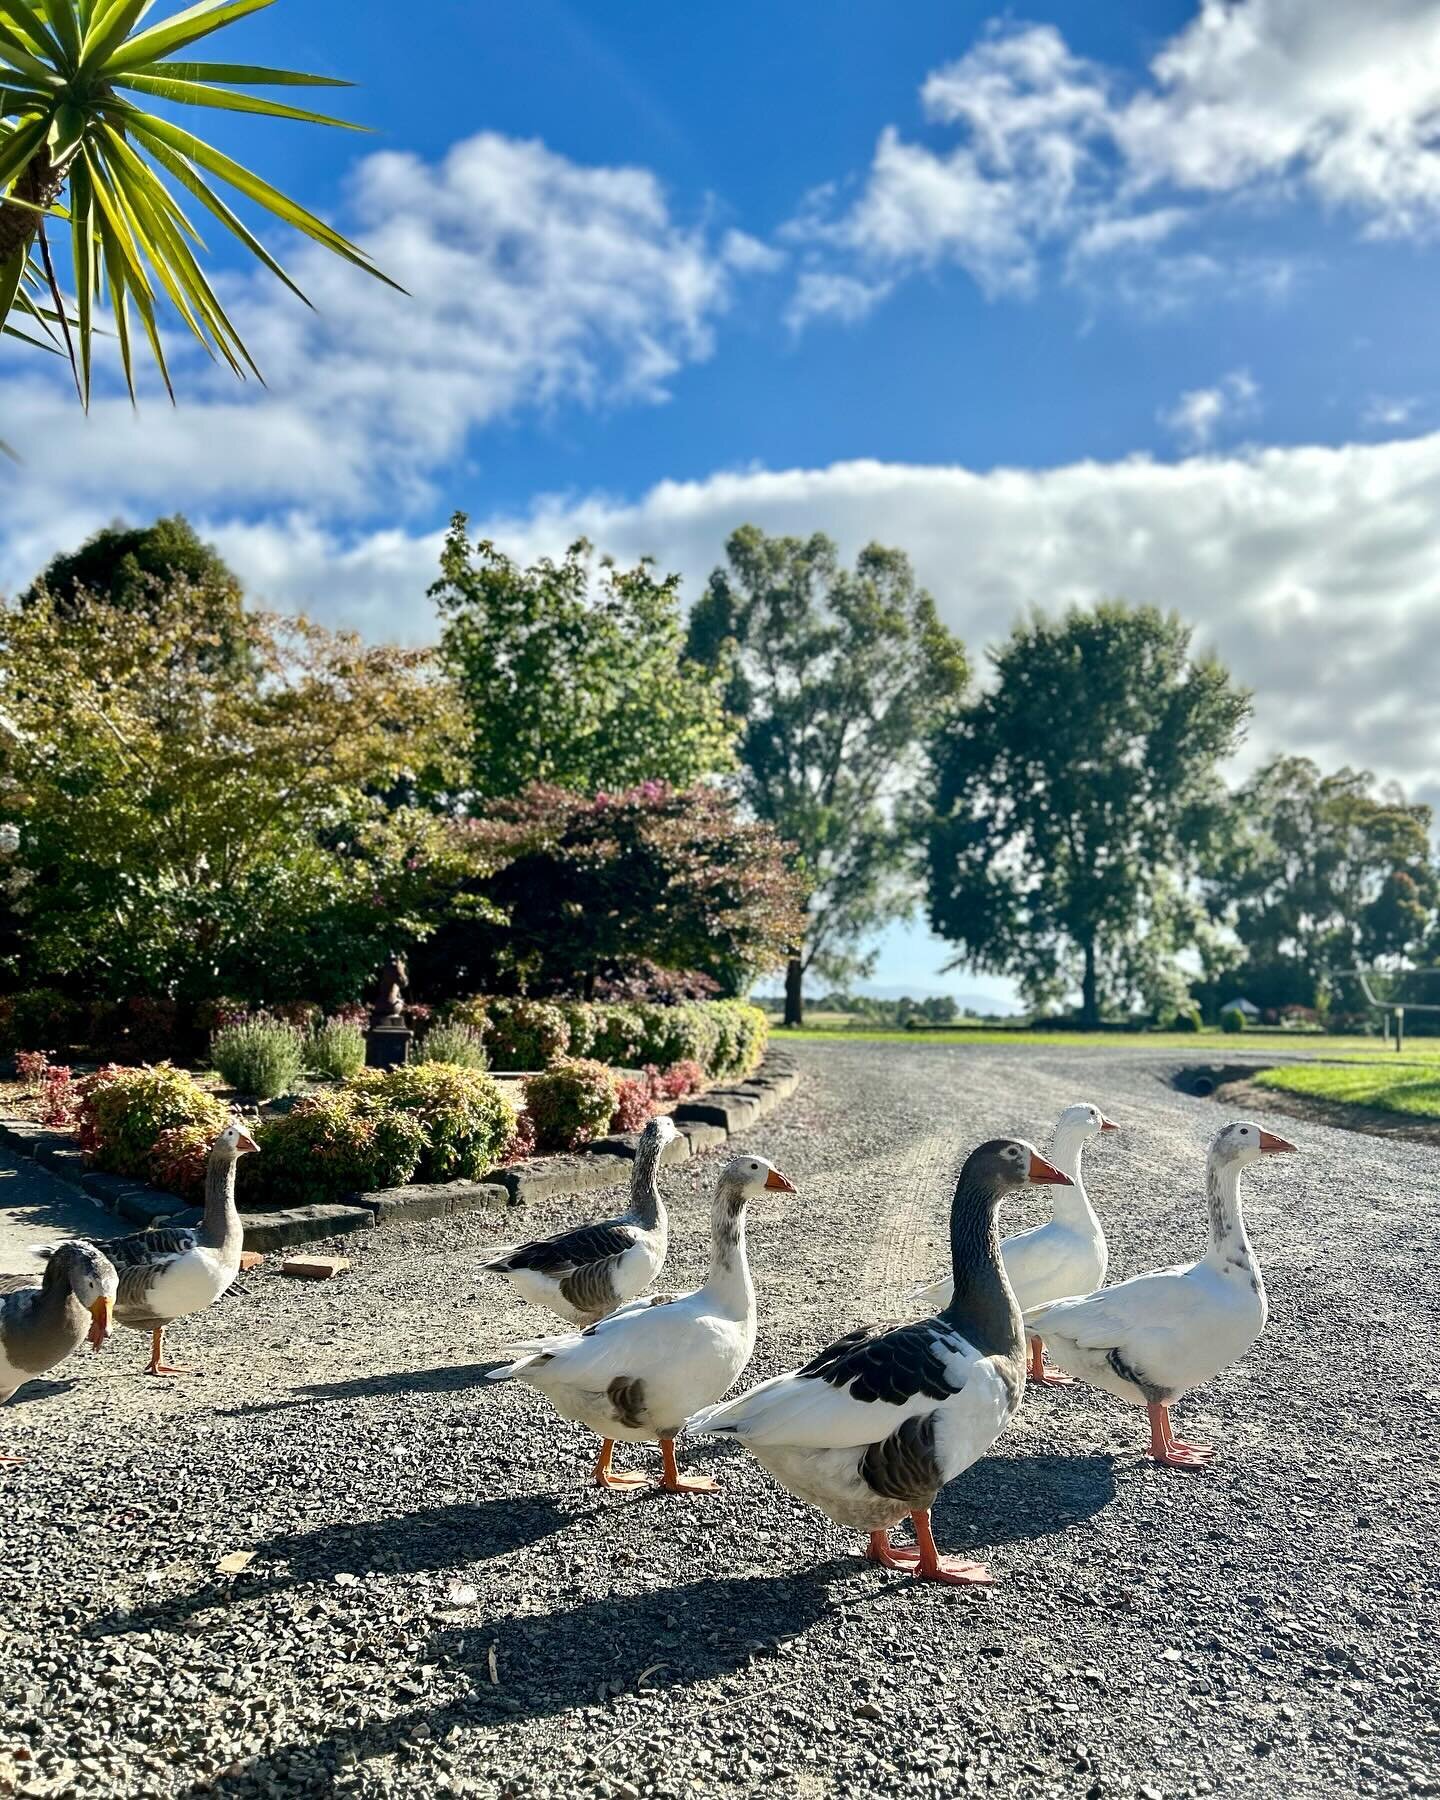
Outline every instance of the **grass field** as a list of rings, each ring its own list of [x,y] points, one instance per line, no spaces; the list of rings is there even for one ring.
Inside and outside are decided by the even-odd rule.
[[[1391,1113],[1425,1119],[1440,1119],[1440,1069],[1432,1053],[1430,1060],[1411,1060],[1408,1051],[1403,1058],[1392,1055],[1389,1061],[1372,1060],[1279,1067],[1263,1071],[1255,1077],[1257,1085],[1343,1105],[1371,1107]]]
[[[895,1028],[846,1026],[823,1022],[823,1015],[799,1030],[786,1030],[772,1019],[772,1041],[778,1045],[793,1043],[902,1043],[911,1046],[990,1043],[1015,1048],[1064,1045],[1193,1050],[1201,1060],[1236,1053],[1251,1057],[1269,1054],[1338,1057],[1366,1062],[1388,1058],[1402,1065],[1416,1061],[1440,1061],[1440,1038],[1413,1041],[1399,1058],[1378,1039],[1262,1030],[1231,1035],[1214,1030],[1192,1032],[1049,1032],[1012,1027],[962,1026],[913,1032]]]

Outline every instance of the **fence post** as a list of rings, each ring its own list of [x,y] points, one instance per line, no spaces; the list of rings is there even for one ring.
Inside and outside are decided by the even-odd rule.
[[[1404,1016],[1405,1010],[1404,1006],[1395,1007],[1396,1042],[1395,1046],[1397,1054],[1403,1050],[1404,1025]]]

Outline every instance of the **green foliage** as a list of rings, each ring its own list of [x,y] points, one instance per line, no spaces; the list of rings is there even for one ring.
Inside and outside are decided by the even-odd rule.
[[[363,1094],[370,1103],[415,1119],[423,1131],[423,1145],[417,1176],[422,1181],[476,1180],[496,1165],[516,1126],[517,1108],[498,1083],[484,1071],[441,1062],[402,1065],[386,1071],[368,1071],[350,1084],[351,1091]]]
[[[457,1022],[434,1025],[422,1040],[418,1061],[425,1063],[443,1063],[470,1069],[484,1070],[489,1066],[483,1033],[472,1026]]]
[[[1368,1106],[1406,1117],[1432,1120],[1440,1118],[1440,1074],[1430,1067],[1388,1056],[1378,1063],[1288,1065],[1258,1072],[1254,1079],[1259,1086],[1345,1105]]]
[[[1032,1004],[1052,1002],[1079,987],[1084,1021],[1097,1023],[1103,999],[1124,1006],[1139,992],[1158,1005],[1167,998],[1163,967],[1198,928],[1187,880],[1224,838],[1229,806],[1217,765],[1235,747],[1250,703],[1217,662],[1191,658],[1189,629],[1174,615],[1107,602],[1091,613],[1075,609],[1054,620],[1037,613],[992,654],[996,677],[934,741],[934,798],[928,842],[930,923],[975,968],[1014,975]]]
[[[241,1162],[241,1198],[249,1204],[273,1205],[340,1200],[350,1194],[403,1185],[414,1177],[427,1147],[423,1120],[409,1112],[386,1106],[364,1088],[347,1087],[300,1099],[287,1114],[262,1121],[255,1135],[261,1155]]]
[[[1326,775],[1308,758],[1283,756],[1270,761],[1235,796],[1235,833],[1207,887],[1212,907],[1231,923],[1244,952],[1240,979],[1259,1004],[1316,1003],[1329,975],[1361,963],[1423,955],[1440,895],[1430,849],[1431,809],[1406,802],[1396,790],[1377,790],[1373,775],[1347,768]]]
[[[769,1024],[761,1008],[738,1000],[686,1001],[670,1005],[654,1003],[549,1003],[502,997],[476,997],[451,1003],[445,1018],[483,1030],[494,1068],[508,1071],[545,1069],[568,1053],[621,1067],[661,1066],[692,1060],[711,1079],[748,1074],[764,1056]]]
[[[331,1006],[351,999],[398,939],[431,929],[439,895],[454,892],[455,874],[447,830],[425,804],[389,803],[396,785],[439,782],[454,714],[423,653],[365,645],[298,619],[233,609],[223,623],[238,648],[231,658],[217,617],[196,614],[188,588],[153,591],[143,612],[95,600],[72,616],[44,593],[24,607],[0,607],[0,684],[19,737],[0,732],[0,816],[20,825],[22,848],[5,862],[24,968],[106,999],[167,995],[185,1004],[236,992],[262,1004],[308,994]]]
[[[743,526],[727,540],[728,568],[716,570],[690,618],[689,650],[696,659],[728,676],[728,709],[743,721],[741,791],[752,812],[797,847],[812,885],[802,954],[796,959],[790,985],[798,1007],[799,972],[812,967],[839,978],[860,968],[856,944],[911,905],[914,832],[905,806],[920,773],[924,737],[947,721],[965,688],[969,672],[962,647],[941,622],[932,597],[918,586],[905,554],[873,544],[863,549],[852,572],[841,567],[835,543],[823,536],[770,538],[755,526]]]
[[[513,796],[535,781],[589,795],[656,778],[684,787],[732,762],[734,727],[723,711],[723,681],[684,655],[678,575],[658,579],[648,560],[624,571],[603,559],[596,579],[585,543],[574,544],[558,564],[548,558],[522,569],[485,540],[471,546],[464,514],[454,516],[441,558],[442,577],[430,590],[444,620],[441,654],[460,690],[468,713],[470,781],[477,793],[492,798]]]
[[[132,308],[167,386],[169,379],[156,303],[163,296],[202,345],[243,376],[258,369],[196,259],[201,243],[163,176],[168,175],[298,297],[300,290],[206,178],[230,187],[246,201],[383,281],[368,257],[327,224],[168,116],[174,107],[190,105],[340,127],[345,122],[242,91],[253,87],[345,86],[331,78],[252,66],[193,61],[189,48],[272,0],[204,0],[159,22],[141,23],[148,6],[137,0],[6,0],[0,8],[0,327],[7,323],[37,240],[48,262],[46,220],[67,219],[74,301],[72,324],[61,338],[30,293],[21,310],[44,327],[53,344],[69,346],[81,403],[89,404],[94,313],[108,301],[120,359],[134,397]],[[55,311],[71,312],[52,278],[48,280]],[[145,111],[146,98],[162,101],[165,112]]]
[[[605,1132],[616,1109],[620,1085],[611,1070],[591,1059],[574,1059],[563,1062],[543,1073],[531,1076],[524,1083],[526,1107],[534,1123],[538,1148],[542,1151],[571,1150]]]
[[[571,1038],[565,1009],[553,1004],[523,998],[497,997],[474,997],[452,1003],[446,1010],[447,1021],[474,1029],[482,1035],[491,1065],[501,1071],[539,1070],[547,1067],[570,1048]]]
[[[194,1124],[172,1127],[160,1133],[148,1158],[147,1175],[151,1185],[197,1204],[204,1198],[208,1159],[216,1134],[209,1125]]]
[[[1168,1022],[1162,1021],[1166,1028],[1172,1031],[1186,1033],[1198,1033],[1204,1028],[1199,1007],[1190,1002],[1180,1008]]]
[[[78,1024],[79,1008],[66,996],[53,988],[35,988],[0,997],[0,1055],[26,1049],[62,1050],[69,1042]]]
[[[98,1167],[114,1173],[149,1179],[151,1157],[162,1134],[179,1127],[203,1127],[212,1140],[229,1121],[229,1110],[185,1071],[164,1063],[127,1069],[110,1066],[78,1082],[81,1093],[79,1117],[81,1144]]]
[[[1247,1030],[1247,1020],[1242,1010],[1237,1007],[1230,1007],[1221,1012],[1219,1023],[1221,1031],[1227,1035],[1242,1034]]]
[[[416,959],[429,987],[441,991],[497,977],[535,991],[591,996],[597,982],[654,962],[669,970],[700,970],[728,992],[744,989],[756,973],[776,965],[803,924],[804,883],[788,865],[786,849],[768,825],[742,821],[733,799],[712,786],[681,792],[651,781],[627,792],[588,800],[559,789],[536,787],[456,826],[455,845],[474,869],[465,891],[484,906],[474,918],[443,927]]]
[[[365,1039],[361,1028],[355,1023],[341,1019],[322,1019],[310,1025],[303,1035],[302,1054],[304,1068],[316,1074],[342,1080],[356,1075],[365,1066]]]
[[[298,1081],[305,1066],[304,1039],[293,1026],[278,1020],[257,1016],[225,1026],[212,1035],[209,1048],[209,1061],[231,1088],[242,1094],[269,1100],[291,1090]]]

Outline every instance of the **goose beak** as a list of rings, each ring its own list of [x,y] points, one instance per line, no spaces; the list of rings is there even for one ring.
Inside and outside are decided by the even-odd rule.
[[[1032,1185],[1051,1186],[1072,1186],[1073,1180],[1037,1154],[1032,1154],[1029,1166],[1027,1178]]]
[[[792,1193],[796,1191],[795,1185],[777,1169],[771,1168],[766,1178],[764,1185],[766,1189],[788,1193]]]
[[[247,1133],[241,1132],[237,1137],[236,1144],[237,1154],[258,1153],[260,1147]]]
[[[1260,1149],[1262,1154],[1273,1153],[1298,1153],[1296,1146],[1288,1141],[1262,1129],[1260,1133]]]
[[[89,1310],[92,1320],[92,1325],[88,1335],[88,1341],[97,1352],[111,1334],[112,1324],[113,1302],[108,1296],[102,1296],[93,1302]]]
[[[1117,1124],[1102,1115],[1101,1124],[1101,1132],[1114,1132],[1119,1130],[1120,1128]]]

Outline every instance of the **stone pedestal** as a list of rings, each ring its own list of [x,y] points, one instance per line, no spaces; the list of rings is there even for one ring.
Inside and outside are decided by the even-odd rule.
[[[408,1062],[413,1032],[402,1023],[372,1027],[366,1034],[366,1067],[384,1069],[402,1065]]]

